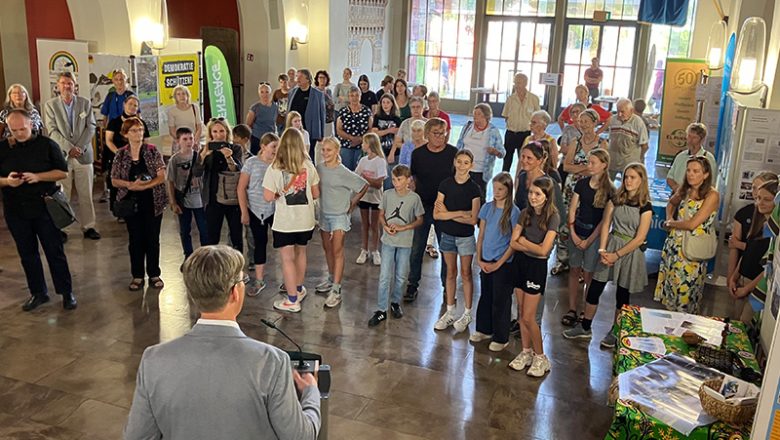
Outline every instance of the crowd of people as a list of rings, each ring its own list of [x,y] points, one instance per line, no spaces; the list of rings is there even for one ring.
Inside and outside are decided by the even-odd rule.
[[[404,70],[385,78],[375,93],[363,74],[354,85],[350,68],[342,71],[342,81],[331,88],[328,71],[291,70],[278,76],[279,88],[263,82],[244,122],[234,127],[220,116],[203,123],[185,87],[177,87],[169,119],[174,148],[167,165],[159,149],[148,143],[148,131],[122,71],[113,74],[115,88],[102,109],[108,120],[103,158],[106,167],[112,214],[127,225],[130,260],[130,291],[163,287],[159,260],[161,220],[168,206],[179,222],[184,268],[193,252],[192,223],[196,222],[201,246],[220,244],[225,221],[229,246],[246,255],[254,275],[247,279],[246,294],[253,297],[268,286],[265,271],[268,243],[278,250],[283,279],[274,309],[298,313],[307,294],[307,249],[318,226],[328,274],[314,283],[315,292],[326,295],[325,308],[337,307],[346,293],[344,286],[345,236],[351,229],[354,209],[360,209],[361,248],[355,263],[380,266],[376,306],[367,326],[403,317],[402,303],[412,303],[418,297],[424,256],[442,259],[440,277],[444,308],[433,329],[463,332],[476,320],[471,342],[489,341],[492,352],[506,349],[511,333],[519,333],[523,348],[509,367],[541,378],[552,366],[544,354],[540,327],[550,254],[556,249],[551,275],[568,271],[568,308],[561,318],[567,339],[592,337],[592,320],[608,281],[616,285],[616,313],[648,285],[644,251],[652,217],[647,170],[644,163],[648,142],[647,127],[629,99],[619,99],[615,115],[590,102],[591,84],[576,86],[577,100],[557,117],[563,133],[558,139],[547,132],[554,119],[539,106],[539,98],[528,90],[528,78],[522,72],[514,77],[514,88],[502,112],[507,128],[504,136],[492,121],[492,106],[479,102],[457,140],[451,138],[450,116],[441,109],[439,95],[420,84],[409,87]],[[0,119],[5,138],[0,144],[0,175],[6,221],[17,246],[32,295],[22,308],[32,310],[49,300],[38,249],[40,240],[65,309],[76,308],[61,232],[53,225],[41,196],[53,192],[58,181],[68,197],[74,188],[80,197],[78,218],[86,239],[99,239],[92,200],[94,118],[86,100],[75,95],[72,75],[63,72],[57,81],[59,95],[46,102],[42,119],[21,85],[11,86]],[[668,234],[653,297],[672,311],[699,312],[707,263],[688,254],[690,238],[713,235],[719,196],[713,185],[717,170],[714,158],[702,146],[707,135],[706,126],[693,122],[687,129],[688,149],[677,156],[666,180],[673,192],[666,209]],[[730,245],[728,281],[736,319],[745,319],[756,305],[746,300],[762,277],[759,262],[768,245],[761,232],[777,191],[777,176],[766,173],[755,178],[753,196],[756,202],[737,213]],[[481,291],[477,305],[472,270],[474,263],[479,267]],[[615,347],[614,328],[601,340],[602,347]],[[463,285],[463,309],[458,313],[457,284]],[[502,159],[502,172],[494,173],[496,159]],[[511,319],[514,298],[517,320]],[[516,174],[509,174],[516,158]]]

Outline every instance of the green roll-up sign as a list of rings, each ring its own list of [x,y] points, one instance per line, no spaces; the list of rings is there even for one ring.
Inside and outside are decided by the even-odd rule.
[[[232,126],[236,126],[236,116],[229,69],[223,54],[216,46],[207,46],[205,50],[205,68],[207,75],[207,86],[209,94],[211,113],[212,117],[224,117]]]

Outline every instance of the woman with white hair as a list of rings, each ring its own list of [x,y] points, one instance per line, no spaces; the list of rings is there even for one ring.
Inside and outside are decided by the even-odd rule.
[[[487,183],[492,180],[495,158],[503,158],[506,152],[500,132],[497,127],[490,122],[492,115],[492,108],[487,103],[478,103],[473,110],[473,121],[468,121],[461,134],[456,146],[460,150],[469,150],[473,155],[473,166],[470,172],[471,179],[479,186],[481,202],[484,203],[486,195]]]
[[[169,133],[173,139],[171,155],[177,153],[179,148],[176,142],[176,131],[182,127],[187,127],[192,131],[196,144],[199,145],[201,137],[203,125],[198,106],[192,103],[190,90],[185,86],[180,84],[174,88],[173,93],[175,104],[167,109],[167,114]]]
[[[10,111],[16,109],[24,109],[29,115],[31,120],[33,131],[41,134],[43,130],[43,122],[39,112],[33,105],[29,97],[27,90],[23,85],[17,83],[12,85],[8,88],[3,108],[0,111],[0,139],[8,138],[11,134],[6,123],[6,118]]]

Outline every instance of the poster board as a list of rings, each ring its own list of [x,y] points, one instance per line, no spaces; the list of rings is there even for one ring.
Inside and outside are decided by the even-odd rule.
[[[89,58],[87,42],[71,40],[37,39],[36,43],[38,62],[38,79],[41,104],[58,95],[56,84],[59,73],[66,71],[72,72],[76,80],[76,88],[75,93],[80,96],[86,96],[90,89],[89,76]]]
[[[106,97],[114,88],[112,81],[113,71],[117,69],[123,69],[127,74],[127,81],[131,81],[133,66],[133,58],[129,56],[122,56],[96,53],[89,55],[89,61],[90,71],[89,76],[91,105],[99,126],[105,117],[99,112]],[[130,87],[132,91],[132,83]]]
[[[136,58],[136,74],[137,84],[136,93],[140,102],[140,113],[142,118],[147,125],[151,138],[157,138],[160,134],[160,109],[158,101],[158,68],[156,56],[142,56]],[[151,140],[150,142],[156,145],[158,142]]]
[[[666,62],[663,93],[660,131],[657,158],[657,164],[671,164],[676,154],[687,148],[686,129],[689,124],[695,121],[697,112],[696,91],[702,72],[707,70],[707,64],[704,60],[668,58]]]
[[[199,58],[197,54],[183,54],[179,55],[170,55],[160,56],[158,62],[158,86],[160,105],[164,107],[176,104],[173,94],[174,88],[178,85],[183,85],[187,87],[191,95],[191,102],[195,103],[200,101],[200,90],[199,86],[200,74]]]

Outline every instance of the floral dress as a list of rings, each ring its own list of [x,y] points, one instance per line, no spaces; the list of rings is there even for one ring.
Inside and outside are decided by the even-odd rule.
[[[654,299],[665,305],[668,310],[694,314],[698,313],[703,292],[707,267],[707,261],[691,261],[684,256],[682,246],[685,231],[678,229],[672,229],[664,244],[658,276],[658,280],[654,294]],[[690,217],[694,216],[703,205],[705,199],[697,200],[685,199],[678,209],[678,218],[684,218],[686,208]],[[715,211],[691,233],[696,236],[714,232]]]

